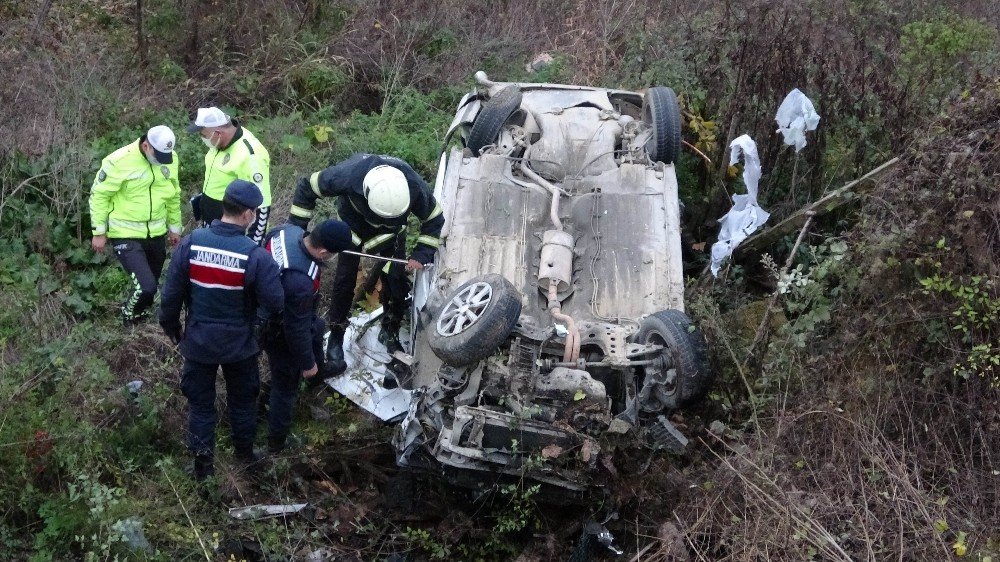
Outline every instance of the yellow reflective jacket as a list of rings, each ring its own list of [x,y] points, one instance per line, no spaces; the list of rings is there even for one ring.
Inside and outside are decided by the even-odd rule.
[[[234,121],[238,131],[226,149],[210,148],[205,157],[205,177],[203,187],[204,195],[218,201],[223,199],[226,187],[234,180],[241,179],[255,183],[260,189],[263,195],[262,207],[269,207],[271,203],[271,194],[269,180],[269,153],[254,135]]]
[[[104,158],[92,186],[89,202],[93,236],[105,235],[111,238],[149,238],[164,235],[168,230],[179,234],[182,230],[180,203],[180,189],[178,179],[179,159],[173,152],[173,163],[164,165],[151,165],[140,147],[141,139],[120,148]]]

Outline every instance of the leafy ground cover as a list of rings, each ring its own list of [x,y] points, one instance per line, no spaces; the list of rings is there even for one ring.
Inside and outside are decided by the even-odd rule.
[[[0,65],[10,78],[0,83],[0,184],[0,543],[12,559],[322,559],[565,559],[587,520],[617,514],[608,524],[628,555],[654,560],[996,559],[1000,554],[997,445],[998,291],[997,106],[997,18],[991,2],[952,3],[873,1],[726,4],[614,2],[372,3],[269,0],[254,3],[144,2],[139,26],[134,2],[0,2]],[[360,149],[405,157],[429,179],[454,105],[479,68],[496,78],[564,81],[628,88],[668,84],[682,94],[686,139],[712,158],[711,166],[685,151],[678,166],[691,241],[712,243],[717,218],[742,186],[723,164],[728,141],[745,131],[757,138],[765,171],[761,199],[777,218],[898,153],[903,163],[858,208],[813,225],[786,273],[781,270],[793,241],[780,243],[769,262],[734,264],[720,281],[690,280],[689,310],[709,336],[719,382],[704,406],[674,417],[694,442],[684,458],[646,454],[619,459],[607,493],[577,510],[551,508],[530,483],[500,483],[480,497],[397,471],[388,444],[391,431],[324,390],[308,392],[296,416],[299,446],[254,479],[229,462],[230,448],[223,438],[220,474],[210,493],[199,493],[184,471],[184,401],[178,391],[180,358],[152,324],[121,331],[112,315],[126,282],[113,260],[89,252],[86,195],[99,159],[157,121],[179,130],[197,105],[218,104],[244,119],[270,149],[277,218],[285,217],[295,179]],[[773,110],[792,86],[812,95],[824,121],[804,151],[795,157],[773,133]],[[228,517],[228,507],[304,499],[313,505],[303,516],[246,523]],[[178,146],[184,195],[198,192],[202,145],[182,136]],[[547,51],[553,64],[532,72],[523,66]],[[695,249],[691,271],[698,272],[706,257]]]

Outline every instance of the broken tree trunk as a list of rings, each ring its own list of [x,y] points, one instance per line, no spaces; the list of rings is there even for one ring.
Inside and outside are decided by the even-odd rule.
[[[895,167],[899,159],[893,158],[856,180],[850,182],[826,195],[796,212],[773,227],[764,230],[750,237],[736,248],[733,257],[735,261],[751,255],[757,255],[786,235],[790,234],[801,228],[811,218],[825,214],[855,200],[856,197],[871,190],[879,180]]]

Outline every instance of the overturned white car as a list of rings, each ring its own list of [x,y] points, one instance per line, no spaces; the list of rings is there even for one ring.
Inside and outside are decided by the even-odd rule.
[[[434,191],[446,218],[444,241],[433,266],[415,292],[412,364],[399,382],[412,398],[396,439],[399,464],[440,471],[461,482],[484,482],[483,473],[516,475],[580,492],[601,481],[599,462],[627,434],[653,446],[676,449],[686,441],[664,415],[702,396],[710,383],[704,341],[684,313],[678,194],[674,166],[680,147],[680,117],[676,97],[670,88],[652,88],[643,93],[564,85],[492,82],[480,71],[476,90],[463,97],[448,135],[452,147],[442,154]]]

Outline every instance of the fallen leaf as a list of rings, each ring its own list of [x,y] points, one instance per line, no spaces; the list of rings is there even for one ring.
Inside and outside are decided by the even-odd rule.
[[[317,480],[316,485],[331,493],[332,494],[339,495],[340,491],[335,484],[328,480]]]
[[[961,557],[965,556],[967,553],[967,533],[963,531],[959,533],[957,539],[955,543],[953,543],[952,547],[955,552],[956,556]]]
[[[542,449],[541,455],[545,458],[556,458],[560,456],[563,452],[563,448],[556,444],[550,444]]]
[[[601,466],[605,468],[612,476],[617,477],[618,473],[616,468],[613,463],[610,455],[602,455],[599,459]]]

